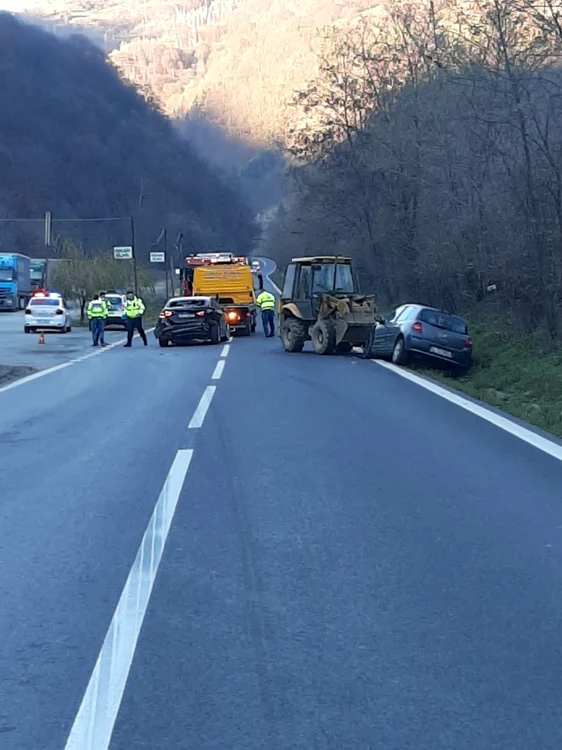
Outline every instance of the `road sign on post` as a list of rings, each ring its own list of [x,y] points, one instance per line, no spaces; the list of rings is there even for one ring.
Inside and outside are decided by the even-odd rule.
[[[121,247],[114,247],[113,250],[114,258],[118,260],[131,260],[133,257],[133,248],[130,246],[123,246]]]
[[[150,252],[150,262],[153,263],[164,263],[165,261],[165,253],[163,252]]]

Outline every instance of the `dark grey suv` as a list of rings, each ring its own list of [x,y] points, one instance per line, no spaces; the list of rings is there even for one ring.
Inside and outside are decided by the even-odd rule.
[[[387,317],[384,323],[378,323],[373,329],[365,356],[387,358],[399,365],[406,364],[411,357],[418,357],[447,364],[454,370],[468,371],[472,361],[472,343],[465,321],[458,317],[433,308],[416,304],[407,304],[399,307]]]

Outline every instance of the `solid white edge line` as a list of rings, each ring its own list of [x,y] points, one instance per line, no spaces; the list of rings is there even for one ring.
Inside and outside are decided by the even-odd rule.
[[[562,446],[486,408],[440,386],[435,383],[420,377],[407,370],[402,369],[390,363],[372,359],[379,366],[385,368],[460,407],[483,419],[558,460],[562,461]]]
[[[224,368],[226,363],[224,359],[220,359],[218,362],[212,375],[212,380],[217,380],[221,378]]]
[[[228,356],[230,349],[230,344],[225,344],[223,347],[220,357],[226,358]]]
[[[109,627],[84,696],[65,746],[65,750],[106,750],[109,746],[142,626],[165,545],[178,502],[193,454],[193,450],[178,450],[143,537]]]
[[[216,390],[216,386],[207,386],[201,398],[189,424],[188,429],[200,428],[203,424],[207,412],[213,397]]]
[[[95,351],[82,356],[76,360],[77,362],[86,360],[93,357],[98,356],[103,354],[111,349],[123,344],[126,340],[126,338],[121,338],[114,343],[109,344],[105,347],[101,347]],[[145,334],[154,331],[154,327],[145,330]]]
[[[70,366],[76,363],[76,359],[72,361],[66,362],[37,372],[14,381],[0,388],[0,393],[4,392],[52,373]]]
[[[7,391],[50,374],[57,371],[86,360],[93,357],[98,356],[123,343],[127,339],[123,338],[96,351],[49,368],[42,370],[20,379],[14,381],[0,388],[0,393]],[[154,327],[145,330],[149,333],[153,331]]]

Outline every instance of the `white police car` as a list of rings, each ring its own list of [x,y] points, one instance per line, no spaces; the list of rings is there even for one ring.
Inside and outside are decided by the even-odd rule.
[[[31,298],[28,305],[25,310],[24,325],[24,332],[29,333],[41,330],[46,330],[58,331],[62,333],[66,333],[71,331],[72,323],[71,315],[61,295],[57,293],[42,290],[35,293]]]
[[[126,306],[126,295],[111,291],[109,291],[105,293],[105,299],[109,302],[110,308],[105,323],[105,328],[107,329],[111,326],[126,329],[125,304]]]

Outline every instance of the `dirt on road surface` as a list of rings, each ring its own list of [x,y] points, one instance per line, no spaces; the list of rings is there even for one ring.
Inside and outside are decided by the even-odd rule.
[[[15,380],[17,380],[37,372],[36,368],[25,366],[12,366],[0,365],[0,387],[7,385]]]
[[[75,328],[71,333],[63,334],[56,332],[46,332],[44,336],[44,344],[39,344],[39,334],[24,334],[24,315],[22,311],[14,313],[0,313],[0,368],[12,371],[11,379],[18,377],[23,377],[30,372],[46,369],[79,357],[91,350],[92,339],[88,328]],[[107,343],[111,343],[123,337],[123,332],[107,331],[106,336]],[[16,376],[15,372],[21,373]]]

